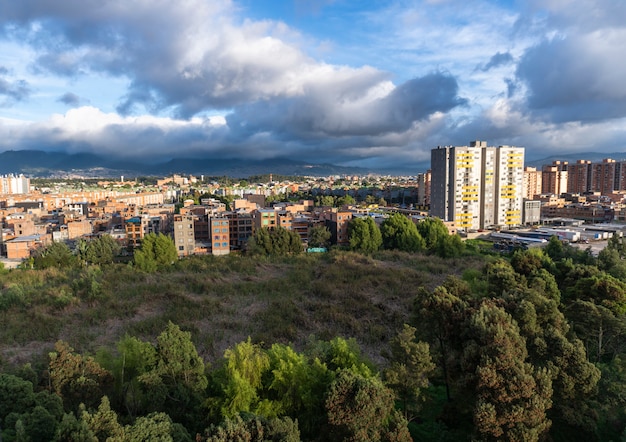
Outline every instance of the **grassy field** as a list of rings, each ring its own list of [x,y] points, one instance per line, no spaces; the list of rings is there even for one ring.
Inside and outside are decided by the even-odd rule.
[[[151,274],[142,273],[126,265],[63,270],[58,269],[5,271],[0,277],[0,364],[19,364],[36,361],[44,362],[55,341],[63,339],[80,352],[94,353],[101,347],[111,348],[126,333],[152,342],[170,321],[191,332],[199,353],[210,363],[221,357],[225,349],[249,337],[267,345],[277,342],[293,344],[297,348],[304,347],[312,335],[323,340],[338,336],[356,339],[365,354],[375,362],[381,362],[389,340],[410,317],[413,300],[420,286],[434,288],[449,274],[460,275],[468,269],[481,269],[481,258],[445,260],[432,256],[384,251],[370,257],[349,252],[335,251],[325,255],[308,255],[286,258],[269,259],[238,256],[214,257],[191,257],[179,261],[164,271]]]

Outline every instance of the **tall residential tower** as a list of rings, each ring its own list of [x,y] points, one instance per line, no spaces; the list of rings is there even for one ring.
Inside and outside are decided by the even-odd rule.
[[[507,146],[489,147],[485,141],[473,141],[468,146],[446,147],[439,147],[431,151],[431,168],[432,172],[431,191],[431,215],[436,216],[445,221],[453,221],[458,229],[482,229],[494,226],[513,226],[522,224],[524,148]]]

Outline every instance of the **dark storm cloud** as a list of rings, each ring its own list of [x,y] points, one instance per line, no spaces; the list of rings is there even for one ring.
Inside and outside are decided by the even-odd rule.
[[[601,34],[576,35],[544,41],[526,52],[517,67],[517,77],[529,87],[526,102],[530,112],[556,122],[578,121],[585,122],[616,118],[626,117],[626,65],[623,61],[624,38],[621,34],[608,32]]]
[[[375,136],[391,132],[403,132],[409,129],[416,121],[420,121],[437,112],[446,112],[465,103],[464,99],[458,97],[458,85],[454,77],[443,73],[433,73],[420,78],[410,80],[394,89],[385,96],[367,101],[360,94],[349,98],[339,90],[330,95],[321,91],[300,97],[280,100],[263,101],[235,108],[235,112],[227,118],[230,129],[236,134],[246,137],[259,131],[270,131],[277,134],[282,139],[312,139],[328,137],[342,137]]]
[[[514,60],[511,54],[507,52],[503,53],[499,52],[494,55],[491,58],[486,64],[477,66],[479,67],[476,68],[482,71],[486,72],[494,68],[510,64],[514,62]]]

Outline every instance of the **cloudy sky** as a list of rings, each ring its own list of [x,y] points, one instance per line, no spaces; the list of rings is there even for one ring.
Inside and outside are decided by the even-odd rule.
[[[281,157],[354,166],[389,167],[424,165],[436,145],[465,145],[471,140],[485,140],[491,145],[526,146],[528,160],[559,153],[626,151],[626,2],[621,0],[472,0],[86,0],[0,0],[0,150],[41,149],[160,159],[186,156],[220,158],[266,158]]]

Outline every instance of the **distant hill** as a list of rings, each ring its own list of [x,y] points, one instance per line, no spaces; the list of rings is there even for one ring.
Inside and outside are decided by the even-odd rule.
[[[553,161],[557,160],[562,161],[566,161],[569,163],[574,163],[579,160],[589,160],[593,162],[601,162],[603,159],[608,158],[618,161],[626,160],[626,152],[601,153],[599,152],[581,152],[583,153],[551,155],[552,156],[537,160],[526,161],[526,166],[537,167],[539,168],[543,165],[552,164]]]
[[[72,154],[31,150],[7,151],[0,153],[0,174],[17,173],[38,177],[56,176],[68,174],[80,175],[88,177],[113,177],[122,175],[129,177],[150,175],[165,176],[173,173],[215,176],[247,177],[253,175],[272,173],[281,175],[312,176],[345,175],[343,174],[362,175],[375,171],[362,168],[337,166],[330,164],[314,164],[282,158],[267,160],[254,160],[195,158],[178,158],[159,163],[144,163],[133,161],[126,161],[85,153]]]

